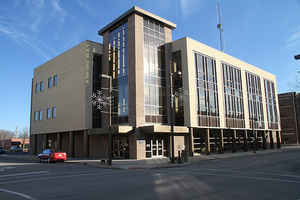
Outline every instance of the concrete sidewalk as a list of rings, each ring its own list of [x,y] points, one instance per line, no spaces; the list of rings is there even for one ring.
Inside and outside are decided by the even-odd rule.
[[[168,158],[145,159],[145,160],[112,160],[112,166],[108,166],[107,164],[102,164],[100,160],[88,160],[90,159],[84,160],[68,160],[67,163],[81,163],[85,165],[88,165],[102,168],[123,169],[147,169],[164,168],[181,167],[201,162],[209,160],[223,159],[236,157],[249,156],[256,156],[268,154],[273,153],[291,151],[296,150],[300,150],[300,146],[284,146],[280,149],[274,149],[260,150],[255,152],[251,151],[245,152],[239,152],[233,153],[229,152],[221,154],[200,155],[189,157],[189,161],[187,163],[175,164],[170,163],[170,159]]]

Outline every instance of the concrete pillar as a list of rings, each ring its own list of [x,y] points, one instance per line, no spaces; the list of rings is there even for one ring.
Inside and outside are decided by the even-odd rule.
[[[48,148],[48,143],[47,134],[43,134],[43,150],[47,148]]]
[[[245,152],[248,151],[248,139],[247,130],[245,130],[244,137],[244,150]]]
[[[210,154],[210,134],[209,136],[210,132],[209,128],[207,128],[206,131],[206,145],[207,149],[206,147],[206,153],[209,154]]]
[[[225,130],[221,129],[221,142],[222,148],[224,151],[224,131]]]
[[[89,157],[89,141],[88,130],[84,130],[83,137],[83,149],[84,157],[87,157],[85,158]]]
[[[276,131],[276,138],[277,148],[280,149],[281,147],[280,133],[279,131]]]
[[[74,155],[74,137],[73,132],[69,132],[69,149],[68,147],[69,153],[69,157],[73,157]]]
[[[270,148],[273,149],[274,149],[274,144],[273,131],[271,131],[273,130],[269,131],[270,143]]]
[[[33,154],[37,154],[37,135],[35,134],[31,134],[30,137],[30,153]]]
[[[263,150],[267,149],[267,144],[266,137],[266,133],[264,130],[262,133],[262,144]]]
[[[56,146],[56,150],[58,151],[62,151],[61,148],[61,133],[57,133]]]
[[[236,151],[236,131],[237,130],[233,129],[232,142],[232,153],[235,153]]]
[[[192,156],[193,156],[194,149],[193,134],[193,128],[190,127],[189,130],[189,155]]]

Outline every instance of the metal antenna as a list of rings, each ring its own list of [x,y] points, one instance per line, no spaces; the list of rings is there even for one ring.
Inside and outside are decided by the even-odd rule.
[[[220,4],[218,0],[217,4],[217,8],[218,20],[217,28],[219,29],[220,37],[220,49],[223,53],[224,49],[224,45],[223,36],[223,30],[224,32],[222,25],[221,19],[221,15]]]

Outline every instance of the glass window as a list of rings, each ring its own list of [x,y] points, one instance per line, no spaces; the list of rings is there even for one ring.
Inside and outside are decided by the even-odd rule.
[[[52,107],[52,118],[56,118],[56,107]]]
[[[39,112],[35,111],[34,114],[34,119],[35,121],[39,120]]]
[[[41,81],[40,84],[40,91],[44,91],[44,81]]]
[[[37,94],[39,90],[39,84],[37,82],[35,85],[35,93]]]
[[[58,83],[58,77],[59,76],[55,75],[53,77],[53,86],[56,87]]]
[[[39,111],[39,120],[43,120],[43,111],[41,111],[43,110]]]
[[[51,119],[51,109],[49,107],[47,110],[47,119]]]
[[[51,88],[52,86],[52,77],[49,77],[48,80],[48,88]]]

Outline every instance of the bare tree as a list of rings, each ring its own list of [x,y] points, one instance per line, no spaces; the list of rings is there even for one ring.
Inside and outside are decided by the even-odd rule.
[[[19,132],[18,137],[20,139],[22,139],[22,144],[24,148],[25,140],[29,138],[29,132],[28,127],[24,127],[22,131]]]
[[[15,135],[16,134],[12,131],[0,129],[0,140],[5,140],[13,138]]]

